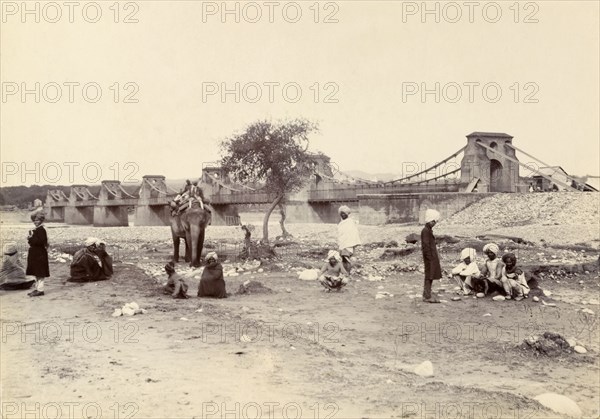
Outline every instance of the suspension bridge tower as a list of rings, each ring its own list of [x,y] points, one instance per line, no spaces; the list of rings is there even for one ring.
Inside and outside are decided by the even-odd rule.
[[[519,183],[519,164],[513,147],[511,147],[513,137],[505,133],[474,132],[466,136],[468,140],[461,163],[461,183],[468,184],[472,182],[477,183],[477,192],[517,192],[517,187]],[[489,146],[490,150],[479,145]]]

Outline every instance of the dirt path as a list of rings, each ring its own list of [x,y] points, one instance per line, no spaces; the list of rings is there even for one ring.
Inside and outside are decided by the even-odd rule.
[[[437,305],[425,304],[413,297],[421,292],[420,273],[406,274],[376,282],[354,281],[341,293],[324,293],[316,283],[297,280],[295,273],[265,272],[226,279],[230,294],[251,276],[273,290],[273,294],[239,295],[223,300],[190,299],[177,301],[160,294],[159,286],[134,264],[117,264],[114,280],[84,284],[62,284],[67,275],[67,264],[52,263],[46,296],[32,300],[23,292],[12,292],[1,295],[2,345],[1,357],[3,417],[22,417],[27,412],[37,412],[36,417],[163,417],[320,417],[464,417],[541,418],[558,416],[531,399],[544,391],[563,394],[575,400],[589,418],[599,415],[599,379],[597,315],[583,318],[577,306],[558,300],[557,307],[544,307],[530,299],[520,302],[497,302],[468,298],[453,303],[450,282],[438,284],[449,291],[439,295],[449,302]],[[549,330],[576,337],[591,353],[553,358],[537,357],[516,348],[530,334]],[[148,312],[131,317],[110,317],[113,310],[133,300]],[[423,378],[413,373],[414,366],[428,359],[433,363],[435,375]],[[552,297],[559,298],[561,293],[583,295],[587,292],[575,284],[561,284]],[[590,275],[584,279],[597,294],[598,279]],[[375,300],[379,287],[395,296]],[[189,295],[195,295],[196,283],[191,284]]]

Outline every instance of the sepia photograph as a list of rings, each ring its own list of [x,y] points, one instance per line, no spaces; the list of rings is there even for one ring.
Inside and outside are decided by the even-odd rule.
[[[600,2],[593,0],[406,1],[400,0],[95,0],[0,0],[0,418],[227,419],[535,419],[600,419]]]

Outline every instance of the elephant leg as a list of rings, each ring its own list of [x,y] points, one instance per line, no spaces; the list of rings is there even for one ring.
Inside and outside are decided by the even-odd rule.
[[[193,244],[195,240],[193,238],[193,234],[190,230],[186,230],[186,262],[193,262]],[[190,266],[192,266],[192,263],[190,263]]]
[[[198,244],[198,240],[200,232],[200,229],[198,225],[192,224],[190,227],[190,233],[191,255],[191,261],[190,266],[195,267],[199,267],[200,265],[199,261]]]
[[[205,230],[204,226],[200,226],[199,229],[198,242],[197,261],[199,266],[201,263],[201,258],[203,247],[205,235]]]
[[[177,236],[173,235],[173,241],[174,247],[173,260],[175,263],[179,262],[179,254],[180,238]]]
[[[185,253],[184,260],[189,263],[191,260],[191,256],[190,243],[189,239],[185,238],[184,237],[185,249]]]

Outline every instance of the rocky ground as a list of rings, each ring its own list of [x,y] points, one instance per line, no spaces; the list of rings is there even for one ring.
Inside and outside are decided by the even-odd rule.
[[[162,268],[172,254],[169,227],[92,228],[48,224],[52,276],[47,282],[47,295],[33,300],[23,292],[5,292],[0,295],[2,396],[3,417],[23,417],[26,411],[37,411],[37,417],[155,417],[305,417],[309,418],[386,417],[542,418],[574,416],[598,417],[600,401],[598,312],[600,300],[598,211],[588,194],[580,194],[575,205],[561,194],[532,194],[531,200],[554,199],[550,219],[525,214],[511,226],[503,195],[478,208],[474,205],[435,227],[443,269],[450,270],[463,247],[474,247],[479,251],[489,240],[498,243],[503,251],[515,251],[531,282],[531,298],[520,302],[463,297],[456,301],[456,283],[446,278],[434,284],[442,303],[437,305],[421,303],[422,271],[419,243],[407,243],[406,236],[419,233],[420,226],[359,226],[364,245],[358,251],[352,280],[342,293],[325,293],[315,281],[299,280],[301,272],[320,267],[328,250],[335,247],[335,225],[289,224],[293,239],[276,241],[276,258],[260,261],[246,261],[239,258],[243,235],[238,227],[209,227],[206,246],[222,255],[230,297],[224,300],[197,299],[194,294],[202,271],[180,263],[176,267],[190,285],[189,300],[173,300],[159,289],[166,279]],[[69,258],[87,236],[103,237],[115,259],[115,275],[108,281],[84,284],[67,283]],[[27,225],[3,216],[1,242],[16,241],[25,253]],[[115,310],[135,301],[139,315],[111,317]],[[586,214],[555,224],[570,212],[569,205]],[[473,218],[483,209],[496,217],[496,223],[485,224],[490,217]],[[277,235],[278,227],[273,223],[270,234]],[[561,402],[551,410],[547,401]],[[527,204],[520,210],[533,212]]]

